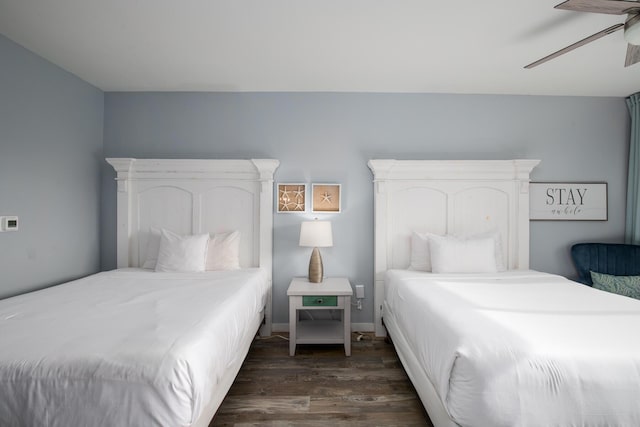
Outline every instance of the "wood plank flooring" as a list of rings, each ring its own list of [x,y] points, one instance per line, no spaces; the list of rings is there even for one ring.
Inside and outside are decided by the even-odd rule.
[[[288,356],[288,341],[278,337],[255,340],[236,380],[209,427],[230,426],[239,427],[262,426],[299,426],[303,427],[348,426],[422,426],[433,427],[391,344],[368,335],[361,341],[356,341],[354,334],[351,357],[345,357],[343,345],[298,345],[295,358]]]

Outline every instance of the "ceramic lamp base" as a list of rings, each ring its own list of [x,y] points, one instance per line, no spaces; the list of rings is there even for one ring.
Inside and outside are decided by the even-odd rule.
[[[322,260],[319,249],[315,247],[312,252],[309,265],[309,271],[308,278],[309,282],[314,283],[318,283],[322,282],[323,278],[323,267]]]

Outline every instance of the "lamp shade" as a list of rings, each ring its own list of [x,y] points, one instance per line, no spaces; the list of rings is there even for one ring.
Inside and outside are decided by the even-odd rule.
[[[312,247],[329,247],[333,246],[331,221],[321,221],[315,220],[313,221],[305,221],[301,223],[299,246]]]

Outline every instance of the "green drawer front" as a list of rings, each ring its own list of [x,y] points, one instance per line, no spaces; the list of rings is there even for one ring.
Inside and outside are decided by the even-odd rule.
[[[337,296],[303,296],[303,306],[337,306]]]

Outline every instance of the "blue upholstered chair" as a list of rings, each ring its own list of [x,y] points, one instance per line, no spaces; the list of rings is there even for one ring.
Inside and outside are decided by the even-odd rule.
[[[640,276],[640,245],[615,244],[605,243],[580,243],[574,244],[571,248],[571,256],[578,274],[577,281],[592,286],[591,271],[610,275],[621,276]]]

